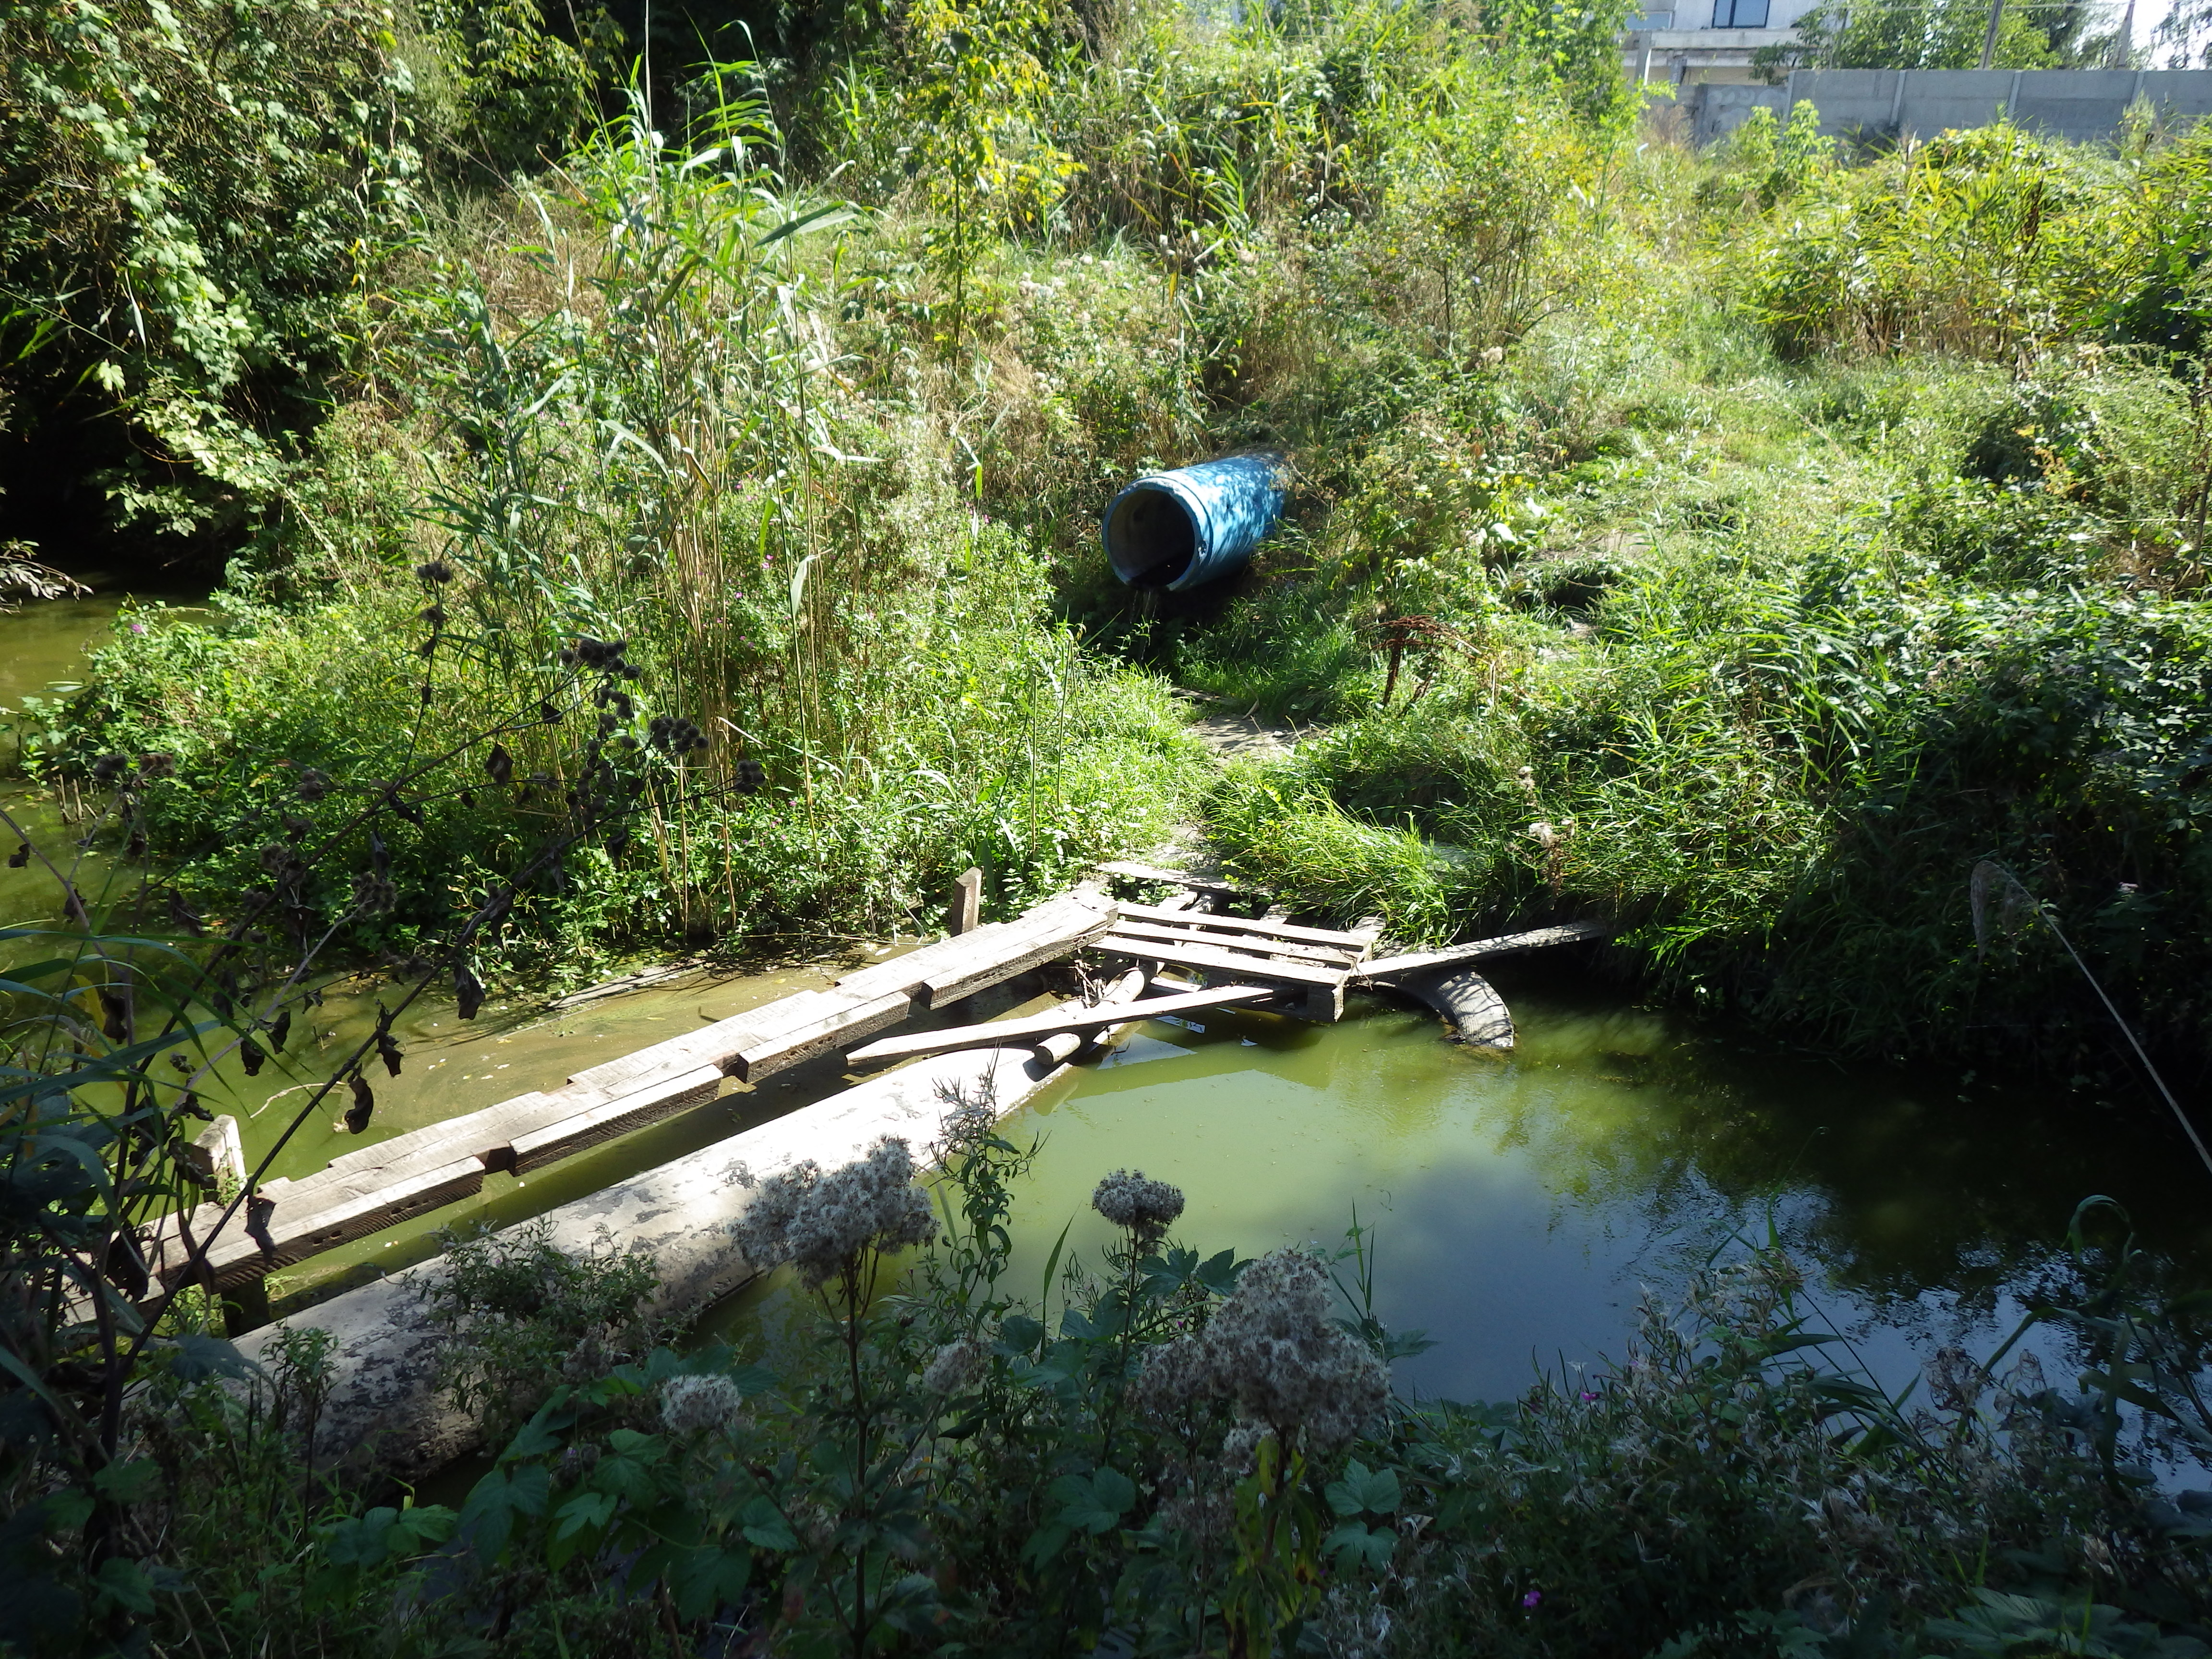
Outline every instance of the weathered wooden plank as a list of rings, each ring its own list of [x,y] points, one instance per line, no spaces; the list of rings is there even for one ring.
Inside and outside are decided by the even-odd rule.
[[[919,1155],[941,1135],[949,1095],[987,1104],[1001,1115],[1012,1111],[1061,1074],[1082,1040],[1071,1034],[1035,1046],[964,1052],[890,1072],[851,1090],[551,1211],[544,1220],[558,1248],[583,1253],[609,1230],[649,1255],[658,1271],[647,1310],[657,1316],[684,1316],[742,1286],[757,1274],[732,1244],[730,1224],[757,1196],[738,1176],[771,1176],[806,1158],[832,1167],[860,1157],[884,1133],[905,1137]],[[433,1261],[374,1281],[318,1306],[311,1319],[334,1339],[333,1374],[316,1443],[324,1462],[418,1479],[470,1449],[478,1431],[474,1417],[453,1411],[435,1389],[438,1333],[422,1321],[422,1297],[447,1267]],[[242,1352],[264,1366],[272,1363],[278,1331],[266,1328],[242,1338]],[[1108,994],[1139,993],[1142,977],[1131,972]]]
[[[214,1243],[205,1265],[222,1290],[249,1283],[271,1271],[479,1193],[485,1171],[482,1164],[471,1158],[428,1168],[412,1170],[369,1192],[357,1193],[342,1201],[323,1203],[308,1211],[278,1201],[264,1228],[276,1249],[266,1251],[246,1231],[244,1210]],[[173,1285],[180,1277],[188,1253],[181,1236],[166,1237],[161,1266],[164,1282]],[[220,1206],[206,1206],[195,1219],[193,1237],[203,1237],[221,1213]]]
[[[1167,921],[1199,927],[1208,930],[1248,933],[1303,943],[1340,947],[1364,953],[1376,936],[1375,930],[1339,931],[1299,927],[1270,918],[1243,918],[1212,914],[1195,915],[1164,907],[1127,903],[1119,907],[1122,918],[1150,922]]]
[[[923,1000],[931,1009],[945,1007],[975,992],[998,984],[1020,973],[1055,960],[1095,941],[1114,926],[1113,915],[1106,913],[1079,930],[1036,939],[1018,949],[1018,953],[988,965],[965,969],[948,969],[925,981]]]
[[[971,866],[957,877],[950,890],[945,929],[947,934],[956,936],[972,932],[978,927],[982,874],[979,867]]]
[[[514,1138],[501,1164],[516,1175],[523,1175],[691,1107],[715,1098],[726,1075],[719,1065],[708,1064],[635,1094],[622,1096]]]
[[[900,957],[860,969],[836,981],[836,991],[865,998],[895,989],[906,989],[920,996],[929,981],[945,978],[956,969],[981,969],[1002,958],[1020,954],[1012,946],[1058,937],[1073,939],[1086,932],[1101,921],[1110,921],[1115,912],[1111,900],[1090,902],[1070,895],[1045,902],[1006,922],[987,924],[966,934],[935,942]]]
[[[647,969],[599,983],[555,1000],[548,1006],[554,1009],[566,1009],[631,992],[681,976],[697,969],[696,963]]]
[[[576,1073],[559,1088],[532,1092],[340,1156],[313,1176],[264,1183],[259,1198],[271,1205],[264,1230],[276,1248],[266,1251],[245,1231],[243,1213],[226,1230],[208,1258],[222,1284],[236,1283],[479,1192],[487,1168],[527,1171],[714,1097],[725,1074],[750,1080],[792,1066],[910,1015],[916,998],[956,999],[1065,954],[1110,928],[1116,908],[1105,898],[1067,894],[1018,915],[848,975],[831,991],[805,991]],[[156,1266],[180,1273],[186,1253],[180,1227],[166,1223],[167,1244],[156,1243]],[[206,1206],[186,1219],[204,1233],[221,1211]]]
[[[1202,933],[1189,926],[1171,926],[1125,920],[1115,924],[1114,933],[1124,937],[1203,944],[1222,949],[1251,952],[1346,968],[1362,959],[1364,951],[1358,948],[1316,945],[1248,933],[1217,934]]]
[[[830,991],[808,990],[792,994],[580,1071],[568,1078],[564,1090],[599,1089],[602,1099],[642,1086],[654,1075],[680,1073],[708,1060],[726,1059],[765,1031],[800,1019],[799,1009],[821,1011],[850,1000]]]
[[[1115,860],[1094,866],[1103,873],[1134,880],[1177,884],[1197,891],[1224,895],[1254,895],[1261,890],[1246,884],[1232,884],[1195,876],[1191,873],[1133,861]]]
[[[1077,1010],[1063,1010],[1023,1018],[981,1023],[883,1039],[848,1054],[848,1064],[882,1061],[971,1048],[1014,1043],[1063,1032],[1085,1031],[1132,1021],[1220,1006],[1267,1001],[1282,994],[1279,988],[1236,986]]]
[[[915,1001],[903,991],[892,991],[871,1000],[828,1010],[789,1029],[766,1035],[724,1062],[722,1070],[743,1081],[755,1081],[839,1047],[854,1037],[868,1035],[912,1016]]]
[[[1540,928],[1430,951],[1405,954],[1363,963],[1352,971],[1355,980],[1370,981],[1515,951],[1605,938],[1613,931],[1606,923],[1589,921]]]
[[[1139,960],[1170,962],[1202,968],[1212,973],[1231,975],[1255,981],[1324,988],[1339,988],[1346,977],[1345,970],[1327,969],[1300,963],[1271,961],[1197,944],[1171,944],[1130,938],[1116,933],[1098,939],[1093,949]]]

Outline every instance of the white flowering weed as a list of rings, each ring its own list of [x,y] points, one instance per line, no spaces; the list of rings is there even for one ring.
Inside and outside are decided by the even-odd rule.
[[[1156,1245],[1184,1211],[1186,1200],[1182,1191],[1170,1184],[1147,1178],[1141,1170],[1116,1170],[1101,1180],[1093,1194],[1092,1207],[1108,1221],[1131,1232],[1139,1250]]]
[[[888,1136],[876,1143],[866,1158],[825,1175],[811,1159],[763,1182],[747,1176],[743,1184],[758,1187],[753,1201],[732,1229],[733,1241],[749,1262],[760,1270],[789,1263],[809,1289],[819,1289],[866,1249],[888,1251],[920,1246],[935,1237],[935,1216],[928,1198],[913,1185],[915,1166],[906,1141]]]
[[[744,1397],[737,1384],[726,1376],[711,1374],[683,1376],[671,1378],[661,1389],[661,1417],[664,1426],[672,1433],[679,1435],[707,1430],[725,1430],[737,1426],[745,1417]]]
[[[931,1393],[948,1395],[957,1394],[969,1387],[981,1375],[990,1351],[980,1340],[969,1338],[947,1343],[939,1348],[921,1374],[922,1386]]]
[[[1380,1413],[1389,1395],[1388,1364],[1332,1320],[1328,1282],[1319,1265],[1302,1252],[1285,1249],[1249,1265],[1204,1333],[1162,1344],[1149,1351],[1132,1395],[1138,1409],[1154,1418],[1170,1418],[1200,1399],[1233,1400],[1242,1418],[1272,1430],[1286,1441],[1302,1431],[1308,1449],[1324,1453],[1348,1443]]]

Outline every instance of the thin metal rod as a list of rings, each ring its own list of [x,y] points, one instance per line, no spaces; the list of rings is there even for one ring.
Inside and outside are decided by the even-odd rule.
[[[2090,984],[2129,1041],[2143,1067],[2148,1072],[2209,1171],[2212,1173],[2212,1153],[2164,1081],[2129,1024],[2056,922],[2038,905],[2038,912]]]

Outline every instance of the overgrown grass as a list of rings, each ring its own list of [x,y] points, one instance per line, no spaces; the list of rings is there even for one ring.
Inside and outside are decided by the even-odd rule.
[[[1620,923],[1628,964],[1851,1049],[2034,1042],[2085,1073],[2103,1053],[2058,961],[1982,962],[1961,930],[1966,872],[1993,856],[2052,901],[2136,1016],[2171,1047],[2203,1036],[2202,819],[2201,547],[2212,475],[2201,336],[2207,139],[2132,129],[2115,148],[2068,147],[2002,125],[1847,166],[1803,112],[1700,155],[1635,137],[1573,72],[1536,65],[1489,12],[1472,36],[1441,14],[1350,3],[1226,26],[1147,9],[1084,32],[1040,8],[980,0],[852,50],[775,93],[788,135],[739,66],[688,90],[689,146],[653,142],[635,111],[535,185],[442,220],[392,263],[368,385],[325,434],[274,561],[237,574],[222,624],[166,623],[119,642],[79,711],[75,764],[100,747],[174,749],[241,800],[288,759],[367,787],[457,708],[518,698],[568,641],[622,637],[654,672],[658,703],[614,708],[606,741],[653,742],[653,720],[690,720],[711,740],[611,860],[590,854],[517,916],[512,951],[570,957],[654,939],[887,927],[971,860],[1011,903],[1100,854],[1146,847],[1196,802],[1202,771],[1175,731],[1159,677],[1328,731],[1277,780],[1229,779],[1211,794],[1213,827],[1247,871],[1323,908],[1435,939],[1513,915],[1593,912]],[[1287,526],[1235,590],[1152,614],[1113,585],[1095,548],[1096,509],[1130,473],[1263,440],[1291,449],[1300,475]],[[423,917],[513,824],[459,796],[397,855]],[[428,559],[456,567],[419,671],[397,625],[426,598],[406,572]],[[222,836],[219,811],[168,828],[174,842]]]

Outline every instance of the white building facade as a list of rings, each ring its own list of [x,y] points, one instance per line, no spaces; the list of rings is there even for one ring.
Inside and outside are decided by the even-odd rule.
[[[1794,38],[1796,23],[1817,0],[1677,0],[1674,9],[1665,9],[1662,0],[1645,0],[1649,9],[1631,22],[1626,42],[1627,66],[1632,77],[1650,83],[1683,87],[1701,84],[1743,84],[1753,82],[1753,56],[1761,47],[1784,44]]]

